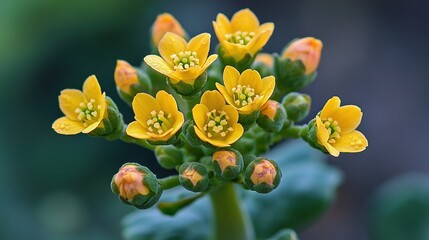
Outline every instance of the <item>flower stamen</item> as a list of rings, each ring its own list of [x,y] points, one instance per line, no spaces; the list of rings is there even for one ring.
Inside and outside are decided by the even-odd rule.
[[[87,122],[94,120],[98,115],[98,111],[101,110],[101,105],[98,105],[96,110],[94,107],[95,101],[94,99],[90,99],[90,101],[86,103],[85,102],[81,102],[77,108],[76,107],[75,112],[77,115],[78,120],[79,120],[87,126],[88,125]]]
[[[263,97],[264,96],[255,95],[255,90],[249,86],[243,86],[239,84],[235,87],[232,88],[234,101],[237,107],[242,107],[246,106],[259,99]]]
[[[171,128],[173,122],[171,118],[171,114],[166,114],[165,112],[161,110],[157,112],[158,111],[153,110],[148,117],[147,123],[148,127],[147,128],[149,132],[154,133],[159,135],[162,134]]]
[[[228,133],[233,131],[233,127],[227,127],[228,123],[229,117],[225,111],[221,111],[211,110],[213,111],[207,113],[208,118],[208,122],[204,125],[203,130],[207,132],[207,136],[210,138],[218,136],[225,137]]]
[[[199,61],[200,61],[197,57],[197,52],[186,51],[184,52],[180,52],[177,54],[173,54],[169,57],[173,60],[174,64],[174,70],[179,71],[185,71],[192,67],[199,65]]]
[[[325,119],[321,119],[325,127],[329,132],[330,135],[329,136],[328,143],[332,144],[336,142],[340,137],[341,129],[339,126],[337,121],[336,121],[331,118],[323,118]]]
[[[246,32],[238,31],[232,34],[225,34],[225,36],[228,42],[236,44],[245,45],[247,45],[255,35],[255,33],[253,32]]]

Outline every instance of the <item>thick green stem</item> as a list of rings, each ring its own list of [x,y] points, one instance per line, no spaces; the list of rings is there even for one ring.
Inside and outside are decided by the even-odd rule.
[[[180,185],[179,178],[179,176],[177,175],[173,176],[170,176],[165,178],[159,179],[159,181],[164,191],[165,190],[170,189],[175,187],[179,185]]]
[[[215,226],[214,231],[214,240],[226,240],[230,239],[239,240],[251,240],[255,239],[254,234],[253,227],[247,213],[243,211],[242,207],[240,204],[240,200],[235,191],[234,185],[231,182],[210,193],[212,202],[215,220],[214,218],[214,222]]]

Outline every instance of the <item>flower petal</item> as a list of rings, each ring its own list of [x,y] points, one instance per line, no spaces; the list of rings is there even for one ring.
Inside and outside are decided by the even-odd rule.
[[[232,33],[232,28],[229,20],[225,15],[220,13],[220,14],[217,15],[216,22],[213,21],[213,26],[217,37],[219,41],[220,42],[222,42],[224,40],[226,40],[225,37],[226,34]]]
[[[207,118],[207,114],[209,111],[207,107],[205,105],[201,104],[198,104],[193,107],[192,111],[194,122],[199,129],[203,129],[204,125],[207,124],[208,119]]]
[[[163,90],[160,91],[156,93],[156,100],[158,103],[160,107],[160,109],[169,114],[175,115],[178,111],[178,109],[176,101],[174,97],[170,94]]]
[[[331,145],[341,152],[347,152],[351,153],[360,152],[364,150],[365,150],[368,145],[368,142],[365,136],[360,132],[355,130],[347,134],[343,135],[333,144]]]
[[[248,46],[248,51],[253,55],[255,54],[263,48],[266,44],[270,38],[273,32],[274,26],[274,24],[272,23],[266,23],[261,26],[261,28],[260,33],[256,35],[256,37],[249,42],[247,46]]]
[[[258,71],[249,69],[246,69],[241,75],[238,81],[238,84],[240,84],[243,86],[250,86],[253,88],[254,88],[256,94],[258,94],[262,92],[263,90],[263,85],[261,77]]]
[[[190,40],[187,46],[187,50],[193,52],[195,51],[200,62],[202,65],[206,60],[209,52],[210,46],[210,41],[211,35],[208,33],[203,33],[196,36]]]
[[[318,143],[321,145],[323,145],[329,153],[333,156],[338,157],[339,155],[339,151],[332,146],[332,145],[328,143],[329,135],[329,133],[327,129],[326,129],[319,116],[316,116],[317,132]]]
[[[259,21],[255,14],[250,10],[246,8],[239,11],[234,14],[231,20],[231,25],[234,32],[237,31],[241,31],[252,32],[257,33],[259,26]]]
[[[173,135],[177,133],[181,128],[184,122],[184,117],[183,113],[179,112],[178,111],[176,115],[173,115],[174,121],[174,123],[171,128],[172,130],[171,134]]]
[[[321,112],[320,117],[321,119],[332,117],[332,114],[336,112],[339,109],[341,102],[340,98],[336,96],[333,97],[327,101]]]
[[[151,138],[147,135],[147,130],[140,124],[136,121],[132,121],[128,126],[126,130],[127,135],[128,135],[135,138],[142,139],[147,139]]]
[[[92,99],[93,99],[98,103],[102,102],[103,97],[102,96],[101,88],[95,75],[92,75],[86,79],[83,85],[83,92],[87,100],[89,101]]]
[[[226,105],[225,101],[222,95],[217,90],[214,90],[210,91],[205,91],[201,98],[201,104],[203,104],[207,107],[209,111],[222,109],[222,107]]]
[[[69,119],[66,117],[62,117],[58,119],[52,124],[52,129],[53,127],[54,131],[60,134],[67,135],[74,135],[80,133],[81,133],[84,128],[82,123],[79,121],[73,121]]]
[[[238,123],[237,123],[232,126],[233,130],[229,136],[227,137],[226,141],[228,144],[232,144],[238,140],[243,135],[244,131],[244,129],[242,125]]]
[[[206,70],[218,57],[218,55],[217,54],[213,54],[209,56],[202,67],[202,72]]]
[[[148,118],[153,110],[158,111],[160,110],[160,107],[158,101],[150,95],[145,93],[138,93],[134,98],[132,103],[132,107],[135,114],[135,118],[141,125],[146,127],[147,125],[146,120],[147,122]]]
[[[223,81],[228,94],[232,95],[232,88],[237,86],[239,78],[240,78],[240,73],[238,70],[231,66],[227,66],[224,68],[223,77]]]
[[[225,105],[221,110],[226,112],[229,118],[228,122],[231,126],[237,123],[239,118],[239,115],[237,111],[233,106],[229,105]]]
[[[66,89],[62,91],[59,97],[59,105],[61,110],[64,114],[66,116],[70,119],[74,121],[78,121],[78,117],[77,119],[78,114],[74,111],[78,108],[80,103],[85,102],[85,98],[84,94],[80,91],[75,89]]]
[[[194,126],[194,129],[196,134],[200,139],[201,140],[205,142],[207,142],[211,141],[211,139],[207,137],[205,133],[200,130],[197,126]]]
[[[193,85],[195,81],[195,79],[199,77],[203,72],[203,69],[199,66],[193,66],[195,67],[190,67],[190,68],[184,71],[173,71],[169,76],[170,80],[175,84],[181,81]]]
[[[336,112],[331,115],[332,119],[337,121],[341,129],[341,133],[344,134],[350,133],[358,127],[361,121],[363,114],[360,108],[354,105],[347,105],[339,108]]]
[[[238,61],[242,60],[245,55],[249,53],[250,55],[250,53],[248,50],[248,45],[244,45],[231,43],[226,41],[219,42],[225,50],[227,56],[231,56],[237,61]]]
[[[171,67],[160,57],[156,55],[149,55],[144,58],[144,62],[149,66],[160,73],[164,75],[169,76],[173,71]]]
[[[226,87],[216,82],[215,84],[218,90],[223,96],[228,104],[235,106],[233,105],[235,105],[232,95],[233,94],[228,92],[228,90],[225,88]],[[231,92],[231,89],[230,91]]]
[[[263,97],[261,101],[261,106],[266,103],[271,96],[275,88],[275,77],[273,76],[268,76],[262,79],[263,86],[263,90],[261,94],[263,95]]]
[[[169,32],[164,35],[160,41],[158,46],[158,50],[163,59],[171,66],[174,66],[173,62],[170,55],[177,54],[180,52],[184,52],[186,50],[187,44],[186,40],[174,33],[170,32]]]
[[[92,123],[87,127],[82,130],[82,133],[88,133],[92,131],[98,127],[102,121],[103,119],[101,116],[98,120]]]

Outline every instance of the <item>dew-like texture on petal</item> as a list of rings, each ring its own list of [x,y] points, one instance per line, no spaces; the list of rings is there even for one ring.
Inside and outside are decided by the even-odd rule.
[[[332,146],[336,148],[338,151],[343,152],[347,152],[352,153],[364,151],[368,145],[368,142],[365,136],[360,132],[355,130],[347,134],[341,135],[341,136]]]
[[[56,120],[52,125],[52,127],[57,133],[65,135],[74,135],[80,133],[84,129],[83,124],[79,121],[73,121],[64,116]]]
[[[59,105],[61,110],[64,114],[66,116],[70,119],[74,121],[78,121],[78,115],[75,111],[77,107],[78,108],[80,103],[85,103],[85,98],[84,94],[80,91],[75,89],[66,89],[62,91],[59,97]]]
[[[186,50],[187,44],[186,40],[174,33],[170,32],[169,32],[164,35],[160,41],[158,46],[158,50],[163,59],[171,66],[174,66],[172,58],[171,60],[171,55],[176,54],[180,52],[184,52]]]
[[[234,14],[231,20],[232,29],[235,31],[239,31],[254,32],[256,33],[259,27],[259,21],[255,14],[250,10],[246,8],[239,11]]]
[[[149,55],[145,57],[144,58],[144,62],[149,66],[160,73],[167,76],[171,74],[173,72],[172,67],[167,64],[164,59],[156,55]]]

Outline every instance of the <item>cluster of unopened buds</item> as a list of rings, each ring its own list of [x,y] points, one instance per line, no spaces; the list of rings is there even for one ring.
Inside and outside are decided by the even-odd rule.
[[[262,193],[268,193],[276,188],[281,180],[282,174],[275,160],[269,159],[264,156],[273,144],[287,138],[301,138],[313,147],[336,157],[342,152],[361,152],[369,145],[365,136],[356,130],[362,118],[362,113],[359,107],[352,105],[341,106],[340,98],[335,96],[328,100],[323,108],[308,124],[297,125],[309,115],[311,100],[309,95],[297,92],[314,81],[322,50],[322,42],[312,37],[297,39],[286,45],[281,54],[260,53],[273,33],[274,23],[260,24],[258,19],[250,9],[243,9],[234,14],[231,20],[221,13],[212,24],[218,40],[217,54],[209,54],[211,37],[210,33],[203,33],[189,39],[185,31],[176,19],[168,13],[159,15],[152,27],[152,55],[145,56],[142,66],[134,67],[125,61],[119,59],[113,74],[119,96],[133,108],[136,120],[126,125],[117,106],[101,89],[96,76],[89,76],[83,85],[83,90],[67,89],[62,91],[59,100],[60,109],[65,115],[54,122],[52,127],[57,133],[67,135],[83,133],[112,140],[118,139],[153,150],[159,163],[164,168],[177,170],[177,175],[159,179],[148,168],[135,163],[125,163],[113,177],[111,184],[112,190],[125,203],[144,209],[157,203],[163,191],[181,185],[189,191],[199,192],[203,195],[229,182],[240,184],[243,188]]]

